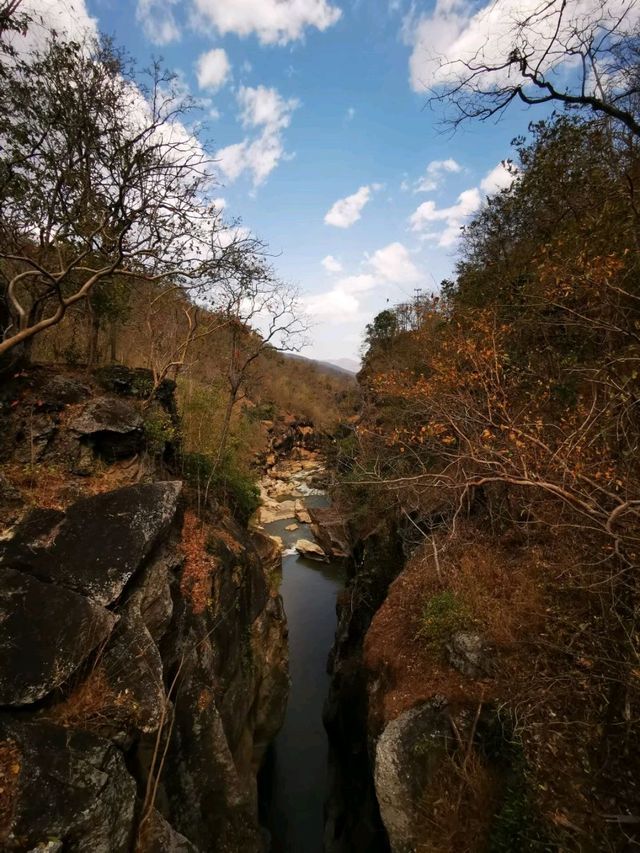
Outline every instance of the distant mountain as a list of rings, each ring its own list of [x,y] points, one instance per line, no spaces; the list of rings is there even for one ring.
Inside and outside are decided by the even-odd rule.
[[[361,368],[353,359],[341,359],[334,361],[322,361],[305,357],[298,354],[284,352],[280,354],[286,358],[305,362],[312,365],[319,371],[335,375],[339,375],[355,380],[355,373]]]
[[[352,373],[358,373],[361,367],[360,363],[354,359],[348,358],[340,358],[342,359],[330,360],[327,363],[334,365],[342,369]]]

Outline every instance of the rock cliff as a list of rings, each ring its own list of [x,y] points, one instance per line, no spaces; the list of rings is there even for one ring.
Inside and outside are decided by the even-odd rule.
[[[265,845],[257,818],[256,775],[266,747],[282,723],[288,688],[286,623],[277,587],[280,558],[275,544],[258,532],[247,532],[222,511],[195,512],[188,487],[174,473],[176,415],[171,388],[163,386],[150,404],[147,399],[150,382],[144,371],[115,370],[96,377],[62,376],[42,369],[13,378],[0,392],[3,527],[0,543],[0,848],[12,851],[40,849],[116,853],[128,851],[262,851]],[[149,419],[165,424],[165,433],[149,442]]]

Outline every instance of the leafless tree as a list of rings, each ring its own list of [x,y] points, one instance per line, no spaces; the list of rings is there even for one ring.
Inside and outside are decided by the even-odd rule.
[[[640,10],[637,0],[595,0],[586,4],[563,0],[543,0],[528,14],[509,22],[509,11],[497,0],[482,11],[487,38],[482,44],[453,59],[440,59],[433,74],[433,87],[429,102],[452,108],[444,123],[455,126],[467,119],[489,119],[500,114],[514,101],[535,105],[554,103],[571,107],[583,107],[614,120],[635,137],[640,136]]]
[[[214,466],[214,472],[223,460],[227,445],[233,410],[244,394],[244,387],[249,369],[267,348],[297,353],[306,343],[307,321],[301,309],[298,290],[278,280],[262,258],[255,257],[253,266],[245,268],[240,276],[226,281],[221,285],[219,311],[226,321],[228,338],[226,364],[224,369],[228,394]]]

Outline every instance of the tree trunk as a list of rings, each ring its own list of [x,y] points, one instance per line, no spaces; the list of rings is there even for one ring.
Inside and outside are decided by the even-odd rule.
[[[90,326],[88,339],[87,360],[87,365],[91,367],[95,366],[97,362],[100,325],[100,319],[89,298],[87,304]]]
[[[117,359],[117,323],[113,320],[110,325],[109,341],[110,353],[110,362],[115,363]]]

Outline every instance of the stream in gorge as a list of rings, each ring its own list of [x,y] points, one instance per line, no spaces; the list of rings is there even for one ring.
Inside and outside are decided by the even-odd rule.
[[[281,592],[288,621],[289,639],[290,692],[284,724],[268,752],[260,777],[261,821],[271,835],[271,853],[323,853],[324,811],[328,790],[328,738],[322,722],[322,711],[329,687],[327,659],[333,643],[336,626],[336,598],[344,583],[344,567],[338,559],[325,562],[303,558],[293,547],[299,539],[313,540],[310,524],[288,517],[264,523],[264,532],[282,539],[283,548]],[[307,487],[306,480],[321,469],[309,466],[293,475],[286,488],[280,480],[276,501],[283,507],[291,498],[304,501],[305,507],[326,507],[329,503],[325,493]],[[265,478],[263,496],[271,491],[272,482]],[[273,496],[265,498],[273,505]],[[286,530],[293,525],[297,525],[295,530]]]

